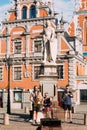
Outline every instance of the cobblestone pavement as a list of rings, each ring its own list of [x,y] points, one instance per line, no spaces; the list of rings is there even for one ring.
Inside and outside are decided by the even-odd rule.
[[[0,130],[13,130],[11,129],[16,130],[37,130],[38,126],[32,126],[29,122],[29,114],[25,114],[23,110],[19,111],[16,111],[12,112],[12,113],[9,117],[9,125],[4,125],[4,113],[6,113],[6,112],[2,110],[4,109],[0,109]],[[87,130],[87,126],[84,125],[84,121],[83,119],[84,115],[82,114],[74,114],[73,117],[73,122],[72,124],[68,123],[64,123],[62,122],[61,126],[62,128],[62,130]],[[62,121],[63,121],[64,120],[60,120]]]

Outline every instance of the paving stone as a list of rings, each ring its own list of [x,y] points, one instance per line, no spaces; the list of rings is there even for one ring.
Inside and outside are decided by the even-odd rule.
[[[20,111],[16,110],[12,111],[12,114],[9,116],[10,120],[10,124],[8,125],[4,125],[3,122],[4,114],[6,111],[7,110],[0,109],[0,130],[38,130],[37,128],[39,127],[37,126],[30,125],[32,124],[29,122],[29,115],[24,113],[24,112],[22,109],[21,111],[19,110]],[[62,121],[61,126],[62,126],[62,130],[87,130],[87,126],[83,125],[84,124],[83,120],[84,122],[84,113],[77,113],[73,114],[73,123],[71,124],[67,122],[68,123],[63,123],[63,119],[64,120],[62,115],[59,115],[62,117],[61,120]]]

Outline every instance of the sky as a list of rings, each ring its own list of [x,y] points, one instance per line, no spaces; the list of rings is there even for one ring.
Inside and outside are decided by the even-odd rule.
[[[71,21],[73,17],[73,13],[75,4],[75,0],[43,0],[44,2],[47,1],[45,2],[50,1],[54,2],[53,3],[53,7],[56,12],[58,12],[58,17],[60,18],[62,14],[64,18],[64,19],[69,22],[70,21]],[[6,15],[9,13],[6,13],[9,8],[10,4],[12,0],[0,0],[0,22],[2,19],[2,22],[4,18],[8,16]]]
[[[4,5],[9,3],[11,1],[9,0],[0,0],[0,7]]]

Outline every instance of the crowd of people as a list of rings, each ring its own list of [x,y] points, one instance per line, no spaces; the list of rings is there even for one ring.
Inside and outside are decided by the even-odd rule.
[[[35,86],[33,91],[31,92],[30,96],[30,100],[32,103],[32,112],[33,110],[32,124],[35,125],[40,124],[40,119],[43,118],[53,118],[53,112],[52,107],[53,101],[53,97],[49,96],[48,92],[45,93],[44,97],[43,97],[41,92],[39,88],[36,86]],[[71,124],[72,122],[72,103],[71,99],[73,96],[73,95],[69,89],[69,85],[67,86],[66,87],[66,88],[62,95],[63,106],[64,112],[64,122],[67,122],[68,116],[67,117],[69,111],[69,119]]]
[[[32,103],[33,118],[32,123],[33,125],[40,124],[40,118],[48,118],[46,117],[52,118],[52,97],[49,96],[47,92],[45,93],[44,98],[42,95],[40,89],[36,86],[35,85],[33,92],[31,92],[30,96],[30,100]]]

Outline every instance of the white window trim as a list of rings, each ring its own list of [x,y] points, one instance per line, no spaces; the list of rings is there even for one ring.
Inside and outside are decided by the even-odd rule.
[[[35,79],[34,76],[35,72],[34,74],[34,67],[37,66],[41,66],[41,64],[34,64],[36,65],[32,65],[32,79],[33,81],[37,81],[39,79]]]
[[[22,39],[18,38],[20,39],[15,38],[17,39],[14,39],[13,44],[13,54],[16,56],[21,55],[23,51],[23,44]],[[15,47],[14,49],[15,45],[15,42],[21,42],[21,54],[15,54]]]
[[[23,91],[19,90],[14,90],[16,91],[13,91],[13,102],[16,103],[21,103],[22,102],[23,98]],[[22,99],[21,100],[22,101],[17,101],[16,102],[14,93],[16,93],[17,92],[21,92]]]
[[[13,81],[20,81],[18,82],[22,81],[23,77],[23,74],[22,69],[23,71],[22,65],[15,65],[11,68],[13,68],[12,71],[13,69],[12,73]],[[15,80],[14,77],[14,68],[16,67],[21,67],[21,80]]]
[[[57,64],[57,66],[61,66],[59,65],[63,66],[63,78],[61,79],[62,78],[58,78],[58,80],[64,80],[64,73],[65,75],[64,68],[64,64]]]
[[[38,38],[33,40],[32,51],[34,52],[34,56],[42,56],[43,46],[43,42],[41,38],[40,39]],[[41,52],[35,52],[35,48],[34,47],[35,41],[41,41],[42,46],[41,44],[41,50],[42,48]]]
[[[1,69],[2,67],[2,80],[0,80],[1,83],[3,81],[3,77],[4,71],[3,66],[0,66]]]

